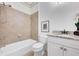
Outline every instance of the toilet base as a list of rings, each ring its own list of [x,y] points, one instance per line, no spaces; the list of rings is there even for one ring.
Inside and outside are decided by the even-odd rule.
[[[44,51],[40,51],[38,52],[34,52],[34,56],[43,56],[45,52]]]

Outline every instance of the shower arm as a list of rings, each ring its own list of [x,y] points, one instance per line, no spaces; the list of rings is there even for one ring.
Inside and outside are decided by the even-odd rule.
[[[2,2],[2,5],[4,6],[13,7],[10,5],[6,5],[5,2]]]
[[[6,6],[4,1],[3,4],[5,6]]]

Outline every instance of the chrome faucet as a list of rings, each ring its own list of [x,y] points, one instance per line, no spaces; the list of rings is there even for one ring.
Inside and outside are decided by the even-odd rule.
[[[64,28],[64,31],[61,31],[62,34],[68,34],[68,30],[67,32]]]

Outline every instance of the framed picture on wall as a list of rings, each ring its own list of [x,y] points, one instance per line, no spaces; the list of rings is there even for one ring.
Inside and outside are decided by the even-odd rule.
[[[49,21],[42,21],[41,24],[41,32],[49,32]]]

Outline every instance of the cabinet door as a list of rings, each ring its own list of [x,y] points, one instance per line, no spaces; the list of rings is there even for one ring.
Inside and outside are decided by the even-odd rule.
[[[79,50],[72,48],[65,47],[64,54],[64,56],[79,56]]]
[[[63,55],[63,51],[61,45],[59,45],[54,43],[48,42],[48,56],[62,56]]]

